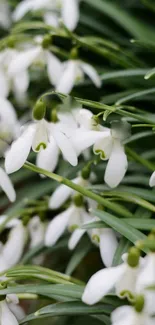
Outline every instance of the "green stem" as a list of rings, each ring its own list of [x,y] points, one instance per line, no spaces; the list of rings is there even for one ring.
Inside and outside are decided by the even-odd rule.
[[[24,165],[24,167],[37,173],[42,174],[56,181],[69,187],[85,196],[90,198],[95,201],[107,208],[124,217],[131,217],[132,213],[131,212],[126,210],[123,206],[119,206],[116,204],[105,199],[98,195],[79,185],[75,184],[71,181],[65,178],[54,173],[49,172],[34,165],[32,163],[26,162]]]
[[[134,160],[138,162],[142,165],[149,169],[149,170],[154,171],[155,171],[155,165],[150,162],[139,155],[134,151],[131,149],[132,148],[126,147],[126,153]]]

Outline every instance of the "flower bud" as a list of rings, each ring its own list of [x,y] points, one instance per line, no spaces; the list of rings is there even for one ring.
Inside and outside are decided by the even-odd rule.
[[[83,196],[81,194],[77,194],[73,197],[73,201],[76,206],[79,207],[83,206],[84,200],[83,201]]]
[[[42,47],[45,49],[47,49],[51,44],[52,39],[51,35],[45,35],[45,36],[42,41]]]
[[[144,302],[145,304],[144,297],[143,295],[139,295],[138,297],[137,295],[135,302],[135,306],[134,306],[136,311],[139,313],[141,313],[144,307]]]
[[[70,59],[75,60],[78,58],[78,49],[77,48],[73,48],[70,53]]]
[[[37,101],[33,109],[33,118],[36,120],[42,120],[44,118],[46,111],[46,107],[45,103],[41,100],[40,100],[38,101]]]
[[[128,254],[127,262],[129,266],[133,268],[138,266],[140,257],[140,253],[139,249],[135,247],[131,247]]]
[[[89,179],[91,171],[90,165],[89,167],[88,165],[82,169],[81,174],[82,178],[86,180]]]

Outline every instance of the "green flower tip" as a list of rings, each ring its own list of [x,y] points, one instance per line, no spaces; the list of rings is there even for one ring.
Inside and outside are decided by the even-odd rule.
[[[127,262],[129,266],[133,268],[138,266],[140,257],[140,252],[138,248],[136,247],[131,247],[129,251],[128,256]]]
[[[136,311],[139,313],[141,313],[144,307],[145,302],[144,297],[143,295],[140,295],[136,297],[135,304],[134,306]]]

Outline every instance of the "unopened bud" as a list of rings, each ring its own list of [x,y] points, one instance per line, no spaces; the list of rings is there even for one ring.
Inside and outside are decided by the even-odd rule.
[[[137,295],[135,302],[135,306],[134,306],[136,311],[139,313],[141,313],[143,310],[145,301],[144,300],[144,296],[143,295],[139,295],[138,297]]]
[[[33,109],[33,118],[36,120],[42,120],[44,118],[46,111],[46,107],[45,103],[41,100],[40,100],[38,101],[37,101]]]
[[[133,268],[138,266],[140,257],[140,253],[139,249],[135,247],[131,247],[128,254],[127,262],[129,266]]]
[[[78,58],[78,49],[77,48],[73,48],[70,53],[70,59],[75,60]]]
[[[42,47],[45,49],[47,49],[51,44],[52,39],[51,35],[45,35],[45,36],[42,41]]]
[[[83,168],[81,172],[81,174],[82,178],[86,180],[89,179],[91,171],[91,170],[90,166],[87,166]]]
[[[73,201],[76,206],[79,207],[83,206],[84,200],[82,195],[81,194],[77,194],[73,197]]]

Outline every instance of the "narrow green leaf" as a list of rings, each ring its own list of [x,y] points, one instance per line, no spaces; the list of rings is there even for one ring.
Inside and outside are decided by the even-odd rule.
[[[121,238],[115,253],[113,260],[112,266],[116,266],[122,263],[122,255],[127,252],[131,245],[131,242],[127,239],[124,237]]]

